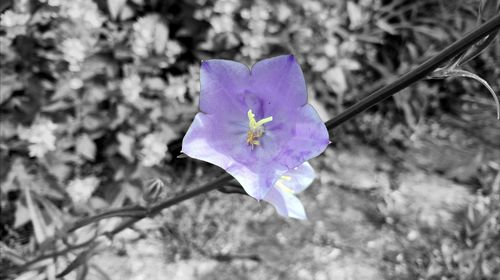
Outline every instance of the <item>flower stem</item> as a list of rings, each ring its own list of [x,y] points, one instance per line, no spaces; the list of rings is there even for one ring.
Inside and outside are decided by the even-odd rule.
[[[367,96],[335,117],[326,122],[326,125],[329,130],[336,127],[383,100],[395,94],[401,90],[424,78],[441,65],[456,56],[461,54],[465,50],[488,35],[494,32],[500,27],[500,13],[466,35],[461,39],[452,44],[439,53],[422,64],[396,80]]]
[[[129,207],[125,207],[117,209],[110,210],[96,215],[79,220],[70,227],[66,232],[71,232],[77,229],[92,223],[99,221],[103,219],[114,217],[142,217],[147,215],[148,211],[144,207],[138,206],[131,206]]]
[[[427,76],[439,66],[456,56],[460,54],[469,47],[476,43],[489,34],[500,28],[500,14],[492,18],[451,45],[413,70],[404,75],[393,82],[372,93],[330,120],[325,123],[328,129],[330,130],[338,126],[374,105]],[[134,212],[134,217],[124,221],[114,229],[106,234],[113,235],[130,226],[144,217],[156,215],[164,209],[196,196],[219,188],[234,179],[227,173],[218,177],[214,180],[197,188],[175,197],[158,203],[145,211],[135,208],[139,212]],[[130,208],[124,208],[122,212],[118,209],[112,211],[115,216],[130,216]],[[74,230],[93,221],[91,216],[84,221],[77,222],[71,229]],[[100,214],[100,218],[105,218],[110,217],[110,212]]]
[[[209,183],[180,195],[164,201],[157,204],[150,208],[148,212],[148,216],[153,216],[159,213],[164,209],[196,196],[219,188],[233,179],[234,178],[227,173],[225,173]],[[108,234],[113,235],[128,227],[146,216],[141,217],[135,217],[124,221],[120,224]]]

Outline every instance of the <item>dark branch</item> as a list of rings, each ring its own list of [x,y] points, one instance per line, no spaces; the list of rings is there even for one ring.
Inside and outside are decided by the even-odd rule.
[[[326,122],[326,126],[330,130],[336,127],[383,100],[395,94],[401,90],[422,79],[427,76],[438,67],[454,57],[463,53],[463,51],[490,34],[495,32],[500,26],[500,13],[474,30],[470,32],[461,39],[451,45],[413,70],[402,76],[392,83],[378,90],[364,98],[335,117]]]

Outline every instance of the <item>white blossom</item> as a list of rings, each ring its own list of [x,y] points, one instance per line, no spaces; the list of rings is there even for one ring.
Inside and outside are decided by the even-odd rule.
[[[190,65],[188,71],[188,77],[186,82],[189,93],[193,96],[197,96],[199,95],[195,93],[198,93],[200,89],[200,78],[199,74],[200,70],[199,66],[195,65]]]
[[[74,77],[69,80],[69,85],[71,89],[76,90],[82,88],[84,84],[82,79],[77,77]]]
[[[165,67],[175,62],[177,58],[182,51],[182,46],[177,41],[169,39],[169,30],[166,24],[161,19],[159,15],[151,14],[139,19],[136,23],[133,24],[133,37],[131,49],[137,56],[146,57],[152,54],[160,55],[164,55],[167,59],[160,62],[160,67]]]
[[[229,15],[222,15],[220,16],[215,16],[210,19],[210,23],[212,26],[213,30],[217,33],[221,33],[232,32],[234,29],[234,22],[231,16]]]
[[[141,161],[142,165],[149,167],[159,164],[164,157],[167,150],[167,146],[166,139],[159,133],[153,133],[147,135],[142,141],[141,157]]]
[[[228,14],[228,15],[232,14],[238,9],[241,4],[238,0],[220,0],[215,2],[213,9],[213,11],[219,13],[224,14]]]
[[[134,39],[132,42],[132,49],[135,54],[139,56],[144,57],[148,56],[150,52],[155,48],[155,43],[159,32],[163,33],[161,36],[168,38],[168,30],[165,25],[161,23],[159,15],[154,14],[152,15],[148,15],[139,19],[136,23],[133,24],[134,35]]]
[[[94,176],[90,176],[85,178],[77,178],[70,181],[66,190],[68,194],[73,201],[77,203],[84,203],[88,201],[92,194],[99,185],[99,179]]]
[[[54,133],[57,128],[56,124],[49,120],[39,120],[28,128],[19,127],[18,130],[19,138],[26,141],[30,143],[28,147],[29,151],[29,155],[32,157],[42,158],[47,152],[55,150],[56,137]]]
[[[6,12],[0,15],[0,25],[5,27],[9,27],[20,26],[25,25],[28,21],[30,17],[30,15],[29,14],[17,13],[11,10],[7,10]]]
[[[0,15],[0,26],[5,27],[5,33],[2,37],[4,43],[8,42],[9,47],[12,41],[12,40],[18,36],[26,34],[27,30],[28,24],[27,24],[30,18],[30,14],[18,13],[14,12],[8,9],[6,12]],[[1,50],[4,50],[3,46]]]
[[[120,85],[120,88],[125,98],[128,102],[133,103],[137,101],[140,97],[140,94],[142,90],[141,81],[140,75],[134,74],[123,79]]]
[[[165,55],[167,56],[167,60],[169,64],[171,64],[175,62],[177,58],[182,52],[182,47],[177,41],[173,40],[169,40],[166,44]]]
[[[243,45],[241,49],[241,53],[245,56],[247,56],[255,60],[263,56],[264,51],[263,46],[267,45],[266,44],[266,38],[263,34],[259,34],[253,33],[246,31],[240,33],[242,33],[242,39]]]
[[[187,91],[186,80],[184,76],[174,77],[176,76],[170,76],[169,75],[168,84],[165,90],[165,94],[168,98],[177,99],[182,102],[185,101],[185,95]]]
[[[64,2],[64,0],[40,0],[40,2],[45,3],[46,3],[50,6],[54,7],[61,6]]]
[[[103,15],[101,15],[97,6],[92,0],[80,0],[64,1],[60,1],[51,0],[52,4],[56,5],[61,3],[61,13],[67,17],[75,21],[80,21],[87,26],[92,28],[96,28],[101,27],[105,19]]]
[[[64,58],[69,64],[69,70],[75,72],[80,71],[82,62],[84,61],[86,57],[87,47],[79,40],[74,38],[70,38],[63,41],[61,47],[63,54]]]

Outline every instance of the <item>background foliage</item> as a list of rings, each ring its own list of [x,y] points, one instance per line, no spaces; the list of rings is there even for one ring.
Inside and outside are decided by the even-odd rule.
[[[197,109],[199,85],[199,61],[211,58],[233,59],[250,65],[263,58],[291,52],[297,57],[306,77],[311,102],[325,121],[372,91],[393,80],[461,36],[491,14],[491,8],[478,12],[479,4],[493,1],[406,1],[402,0],[316,1],[279,1],[193,0],[181,1],[128,0],[24,1],[2,3],[0,31],[0,88],[1,225],[2,267],[20,267],[34,255],[49,254],[88,239],[92,231],[77,233],[61,242],[55,242],[54,237],[76,218],[92,215],[102,210],[132,204],[147,205],[160,198],[171,196],[223,171],[188,159],[177,159],[179,144]],[[357,145],[368,145],[389,161],[391,172],[400,174],[408,164],[467,186],[472,198],[466,207],[456,213],[458,227],[433,232],[417,227],[420,237],[417,243],[402,238],[399,257],[378,264],[388,278],[491,279],[499,275],[499,191],[500,125],[494,118],[494,108],[485,89],[472,79],[421,82],[379,105],[335,131],[333,149],[356,150]],[[226,196],[217,194],[180,205],[157,220],[168,247],[168,262],[190,258],[194,255],[225,261],[233,258],[226,253],[245,249],[246,241],[239,238],[254,223],[263,223],[274,213],[267,206],[260,212],[249,198],[237,197],[238,207]],[[403,236],[414,223],[405,219],[394,193],[385,191],[372,196],[379,205],[376,210],[378,225]],[[496,42],[465,67],[486,80],[498,91],[500,43]],[[76,257],[71,253],[51,263],[42,263],[11,275],[51,278]],[[326,173],[331,167],[331,157],[326,156],[314,164]],[[112,220],[100,224],[99,231],[111,228],[117,221]],[[227,274],[246,274],[244,269],[231,270]],[[327,234],[326,229],[314,229],[317,234]],[[79,267],[78,274],[85,276],[87,271]],[[241,256],[258,261],[259,256]],[[233,240],[228,247],[226,238]]]

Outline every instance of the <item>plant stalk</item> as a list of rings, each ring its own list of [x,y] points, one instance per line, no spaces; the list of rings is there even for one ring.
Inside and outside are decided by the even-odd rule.
[[[461,54],[464,50],[471,46],[493,32],[500,28],[500,14],[497,15],[467,34],[461,39],[455,42],[413,70],[402,76],[392,83],[385,86],[369,95],[325,123],[328,129],[330,130],[336,127],[360,113],[375,105],[381,101],[393,95],[412,84],[424,78],[441,65],[456,56]]]

